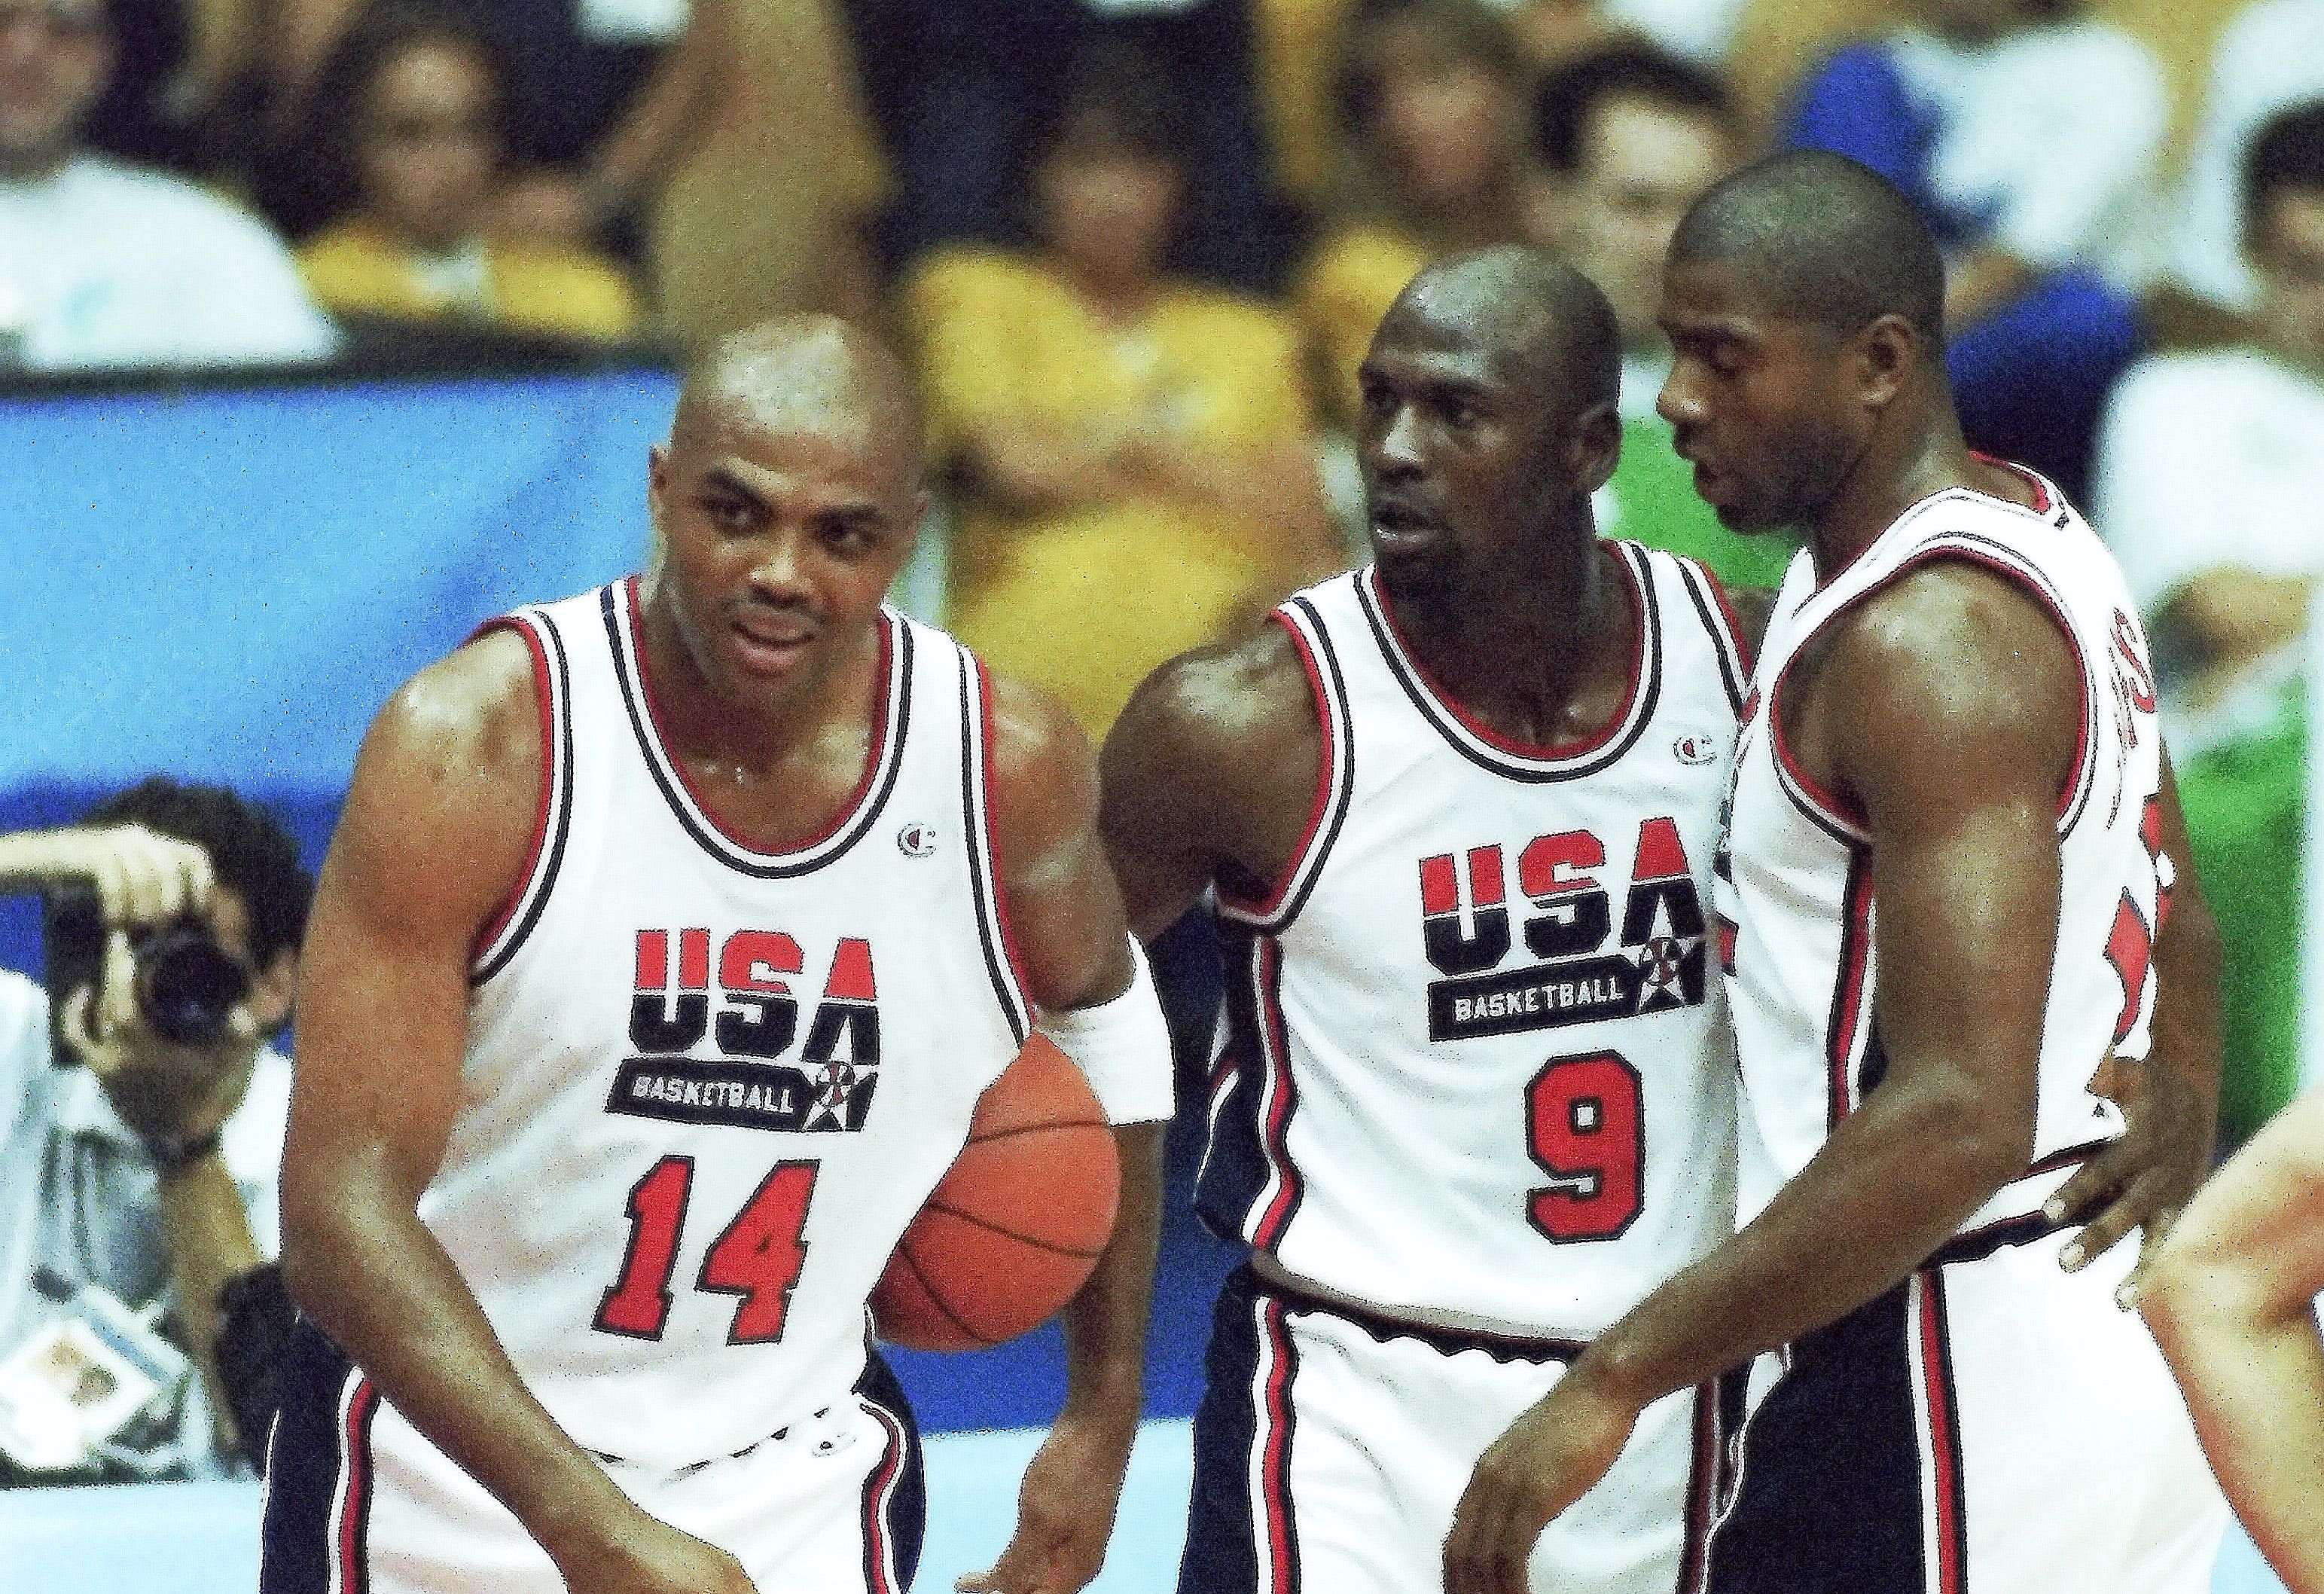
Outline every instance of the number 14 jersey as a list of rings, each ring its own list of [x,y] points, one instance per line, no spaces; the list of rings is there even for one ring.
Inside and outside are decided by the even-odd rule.
[[[994,881],[989,827],[988,681],[975,660],[944,634],[883,610],[880,682],[862,783],[825,835],[782,852],[746,845],[705,809],[662,737],[632,580],[506,617],[533,651],[545,756],[536,844],[524,882],[477,947],[461,1097],[443,1163],[419,1209],[472,1289],[528,1386],[581,1445],[657,1469],[736,1452],[844,1395],[864,1368],[864,1302],[897,1240],[964,1143],[976,1099],[1016,1054],[1028,1031],[1028,1001],[1009,955]]]
[[[1603,732],[1586,742],[1542,749],[1511,743],[1479,723],[1428,678],[1403,640],[1375,570],[1350,572],[1296,596],[1277,612],[1307,671],[1323,735],[1317,797],[1297,856],[1263,902],[1219,894],[1227,954],[1225,1039],[1213,1079],[1199,1208],[1214,1231],[1251,1243],[1269,1271],[1395,1318],[1540,1339],[1588,1338],[1730,1230],[1733,1207],[1734,1063],[1705,916],[1719,813],[1747,671],[1723,598],[1699,565],[1632,544],[1602,547],[1637,625],[1627,700]]]

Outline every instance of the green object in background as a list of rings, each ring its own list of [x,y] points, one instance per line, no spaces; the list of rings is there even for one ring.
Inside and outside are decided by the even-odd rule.
[[[2237,1146],[2298,1092],[2301,1067],[2300,1019],[2304,829],[2308,737],[2305,682],[2296,679],[2283,686],[2273,716],[2192,755],[2178,771],[2179,789],[2197,872],[2220,929],[2224,957],[2221,993],[2225,1048],[2221,1107],[2222,1149]]]
[[[1789,534],[1746,535],[1727,530],[1692,488],[1692,468],[1674,453],[1670,428],[1657,418],[1645,417],[1625,422],[1620,461],[1609,485],[1614,511],[1600,517],[1601,532],[1695,558],[1708,567],[1726,588],[1778,588],[1798,545]]]

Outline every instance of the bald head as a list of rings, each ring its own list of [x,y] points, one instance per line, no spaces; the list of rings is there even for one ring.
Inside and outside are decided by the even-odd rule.
[[[1421,323],[1462,333],[1489,351],[1509,376],[1536,386],[1542,397],[1561,397],[1569,415],[1618,400],[1620,345],[1617,318],[1603,294],[1588,279],[1541,249],[1512,244],[1456,255],[1425,268],[1401,293],[1380,328],[1383,338]]]
[[[1919,333],[1925,352],[1941,357],[1943,342],[1943,265],[1933,237],[1904,194],[1877,174],[1844,156],[1806,149],[1780,154],[1746,168],[1713,186],[1688,210],[1669,247],[1672,266],[1708,264],[1727,267],[1784,317],[1845,338],[1887,313],[1901,317]]]
[[[907,372],[896,356],[872,334],[832,316],[799,315],[769,320],[724,338],[687,371],[672,422],[672,447],[703,440],[712,433],[817,434],[886,459],[907,477],[917,477],[924,442]]]

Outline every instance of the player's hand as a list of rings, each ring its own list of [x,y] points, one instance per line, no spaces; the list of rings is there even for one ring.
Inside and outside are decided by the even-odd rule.
[[[1011,1539],[990,1571],[960,1578],[955,1588],[964,1594],[1074,1594],[1094,1578],[1102,1566],[1113,1527],[1135,1426],[1104,1423],[1061,1415],[1028,1466],[1020,1489],[1019,1522]]]
[[[2129,1309],[2136,1284],[2186,1202],[2209,1172],[2212,1146],[2212,1120],[2201,1096],[2177,1070],[2157,1062],[2118,1060],[2109,1055],[2093,1078],[2090,1089],[2116,1102],[2125,1115],[2124,1136],[2092,1157],[2045,1203],[2044,1213],[2054,1222],[2077,1221],[2082,1226],[2061,1256],[2061,1266],[2072,1273],[2111,1248],[2135,1228],[2142,1230],[2139,1264],[2117,1292],[2117,1302]]]
[[[1527,1569],[1532,1552],[1545,1527],[1602,1478],[1621,1451],[1640,1414],[1637,1405],[1604,1388],[1590,1375],[1586,1357],[1482,1454],[1456,1509],[1443,1558],[1446,1594],[1528,1594]]]
[[[756,1594],[755,1585],[738,1562],[727,1552],[661,1523],[639,1510],[590,1535],[586,1548],[569,1550],[555,1558],[569,1594]]]

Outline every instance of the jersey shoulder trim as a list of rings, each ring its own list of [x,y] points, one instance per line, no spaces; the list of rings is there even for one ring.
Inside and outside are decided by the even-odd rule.
[[[1294,921],[1313,889],[1343,824],[1353,792],[1354,749],[1346,685],[1329,630],[1312,600],[1303,594],[1293,598],[1269,616],[1287,635],[1305,673],[1318,725],[1320,741],[1314,795],[1299,841],[1267,895],[1255,901],[1239,900],[1222,886],[1216,894],[1219,913],[1269,934],[1280,933]]]
[[[472,947],[470,985],[481,985],[505,968],[540,918],[560,867],[570,828],[574,779],[569,665],[562,636],[550,613],[536,606],[493,618],[477,628],[469,641],[503,629],[522,638],[530,655],[540,746],[535,817],[527,859],[505,899],[479,930]]]
[[[1728,593],[1710,569],[1690,556],[1649,551],[1646,553],[1651,567],[1667,561],[1711,642],[1725,690],[1739,719],[1756,661]]]
[[[994,816],[992,681],[984,665],[969,649],[954,642],[961,673],[960,737],[964,821],[972,891],[983,959],[1001,1013],[1017,1043],[1022,1047],[1032,1031],[1033,1007],[1010,920],[1000,866]]]
[[[911,626],[885,607],[880,612],[880,712],[862,776],[852,796],[823,833],[794,847],[774,850],[757,848],[726,829],[707,809],[682,765],[668,750],[653,685],[643,657],[638,578],[632,577],[602,589],[601,610],[619,690],[648,771],[680,826],[706,852],[741,873],[762,879],[788,879],[809,874],[846,852],[874,823],[898,782],[911,712],[915,644]]]
[[[2002,579],[2028,595],[2059,631],[2075,666],[2079,688],[2076,744],[2069,772],[2058,796],[2056,817],[2060,834],[2070,832],[2087,806],[2097,772],[2095,675],[2063,598],[2047,575],[2010,543],[1970,529],[1954,528],[1932,533],[1890,568],[1867,582],[1818,620],[1789,656],[1794,660],[1844,617],[1915,571],[1935,563],[1952,561],[1971,564]],[[1789,663],[1767,687],[1766,730],[1782,786],[1806,817],[1846,846],[1861,846],[1871,839],[1860,808],[1822,787],[1800,764],[1784,734],[1780,703],[1789,675]]]
[[[1483,769],[1519,782],[1539,783],[1578,779],[1609,768],[1628,752],[1653,717],[1662,689],[1662,620],[1656,585],[1643,567],[1643,553],[1633,545],[1611,542],[1603,545],[1624,574],[1637,626],[1637,643],[1624,705],[1598,733],[1579,743],[1544,747],[1514,741],[1489,728],[1430,679],[1401,636],[1375,570],[1367,568],[1355,588],[1363,615],[1392,676],[1416,709],[1457,753]]]

